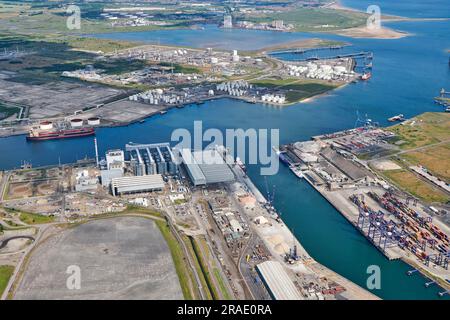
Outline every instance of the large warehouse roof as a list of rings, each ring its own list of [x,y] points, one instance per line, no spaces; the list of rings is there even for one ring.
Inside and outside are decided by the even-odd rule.
[[[235,179],[234,175],[230,168],[225,162],[222,156],[215,150],[206,150],[202,151],[194,152],[193,155],[200,168],[204,175],[208,184],[234,181]]]
[[[189,149],[183,149],[180,151],[183,162],[185,165],[189,175],[194,185],[205,185],[206,183],[206,178],[201,170],[199,166],[196,162],[194,157]]]
[[[302,297],[287,273],[279,262],[275,261],[267,261],[257,265],[257,269],[270,293],[275,300],[301,300]]]
[[[155,175],[138,176],[115,178],[112,179],[112,186],[113,194],[119,193],[125,193],[140,192],[164,189],[164,180],[160,174],[153,174]]]
[[[192,152],[187,149],[182,149],[181,154],[183,161],[194,184],[195,185],[209,184],[234,181],[235,179],[234,175],[229,166],[225,162],[220,153],[213,149],[209,150]]]

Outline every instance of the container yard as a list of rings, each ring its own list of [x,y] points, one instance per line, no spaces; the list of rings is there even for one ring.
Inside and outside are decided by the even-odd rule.
[[[313,137],[313,141],[298,142],[280,147],[278,153],[281,160],[290,167],[291,171],[298,177],[305,180],[323,196],[381,252],[390,260],[401,259],[448,290],[450,248],[449,243],[450,229],[444,217],[448,208],[444,205],[432,207],[397,189],[374,172],[360,156],[389,154],[395,148],[389,142],[396,137],[392,132],[371,126]],[[378,165],[391,166],[395,171],[397,165],[386,160]]]

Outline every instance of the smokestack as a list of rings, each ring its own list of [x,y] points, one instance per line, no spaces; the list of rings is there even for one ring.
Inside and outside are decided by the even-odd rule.
[[[99,167],[99,163],[98,148],[97,140],[98,139],[94,138],[95,151],[96,161],[96,166]]]

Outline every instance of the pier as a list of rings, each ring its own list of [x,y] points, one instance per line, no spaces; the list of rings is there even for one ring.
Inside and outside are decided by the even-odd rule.
[[[315,48],[311,48],[307,49],[303,48],[295,48],[291,49],[281,50],[271,52],[269,53],[275,55],[291,53],[296,54],[303,54],[308,52],[312,52],[326,50],[338,50],[348,46],[349,45],[342,45],[338,46],[331,46]]]

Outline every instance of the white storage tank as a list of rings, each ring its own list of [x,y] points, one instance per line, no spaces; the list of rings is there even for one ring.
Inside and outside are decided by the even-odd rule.
[[[40,129],[45,130],[49,130],[53,128],[53,123],[49,121],[45,121],[40,123]]]
[[[82,127],[83,123],[83,120],[78,118],[74,119],[73,119],[70,121],[71,127],[75,128],[80,127]]]
[[[89,118],[88,121],[88,125],[93,126],[100,125],[100,118],[96,117],[91,117],[93,118]]]

